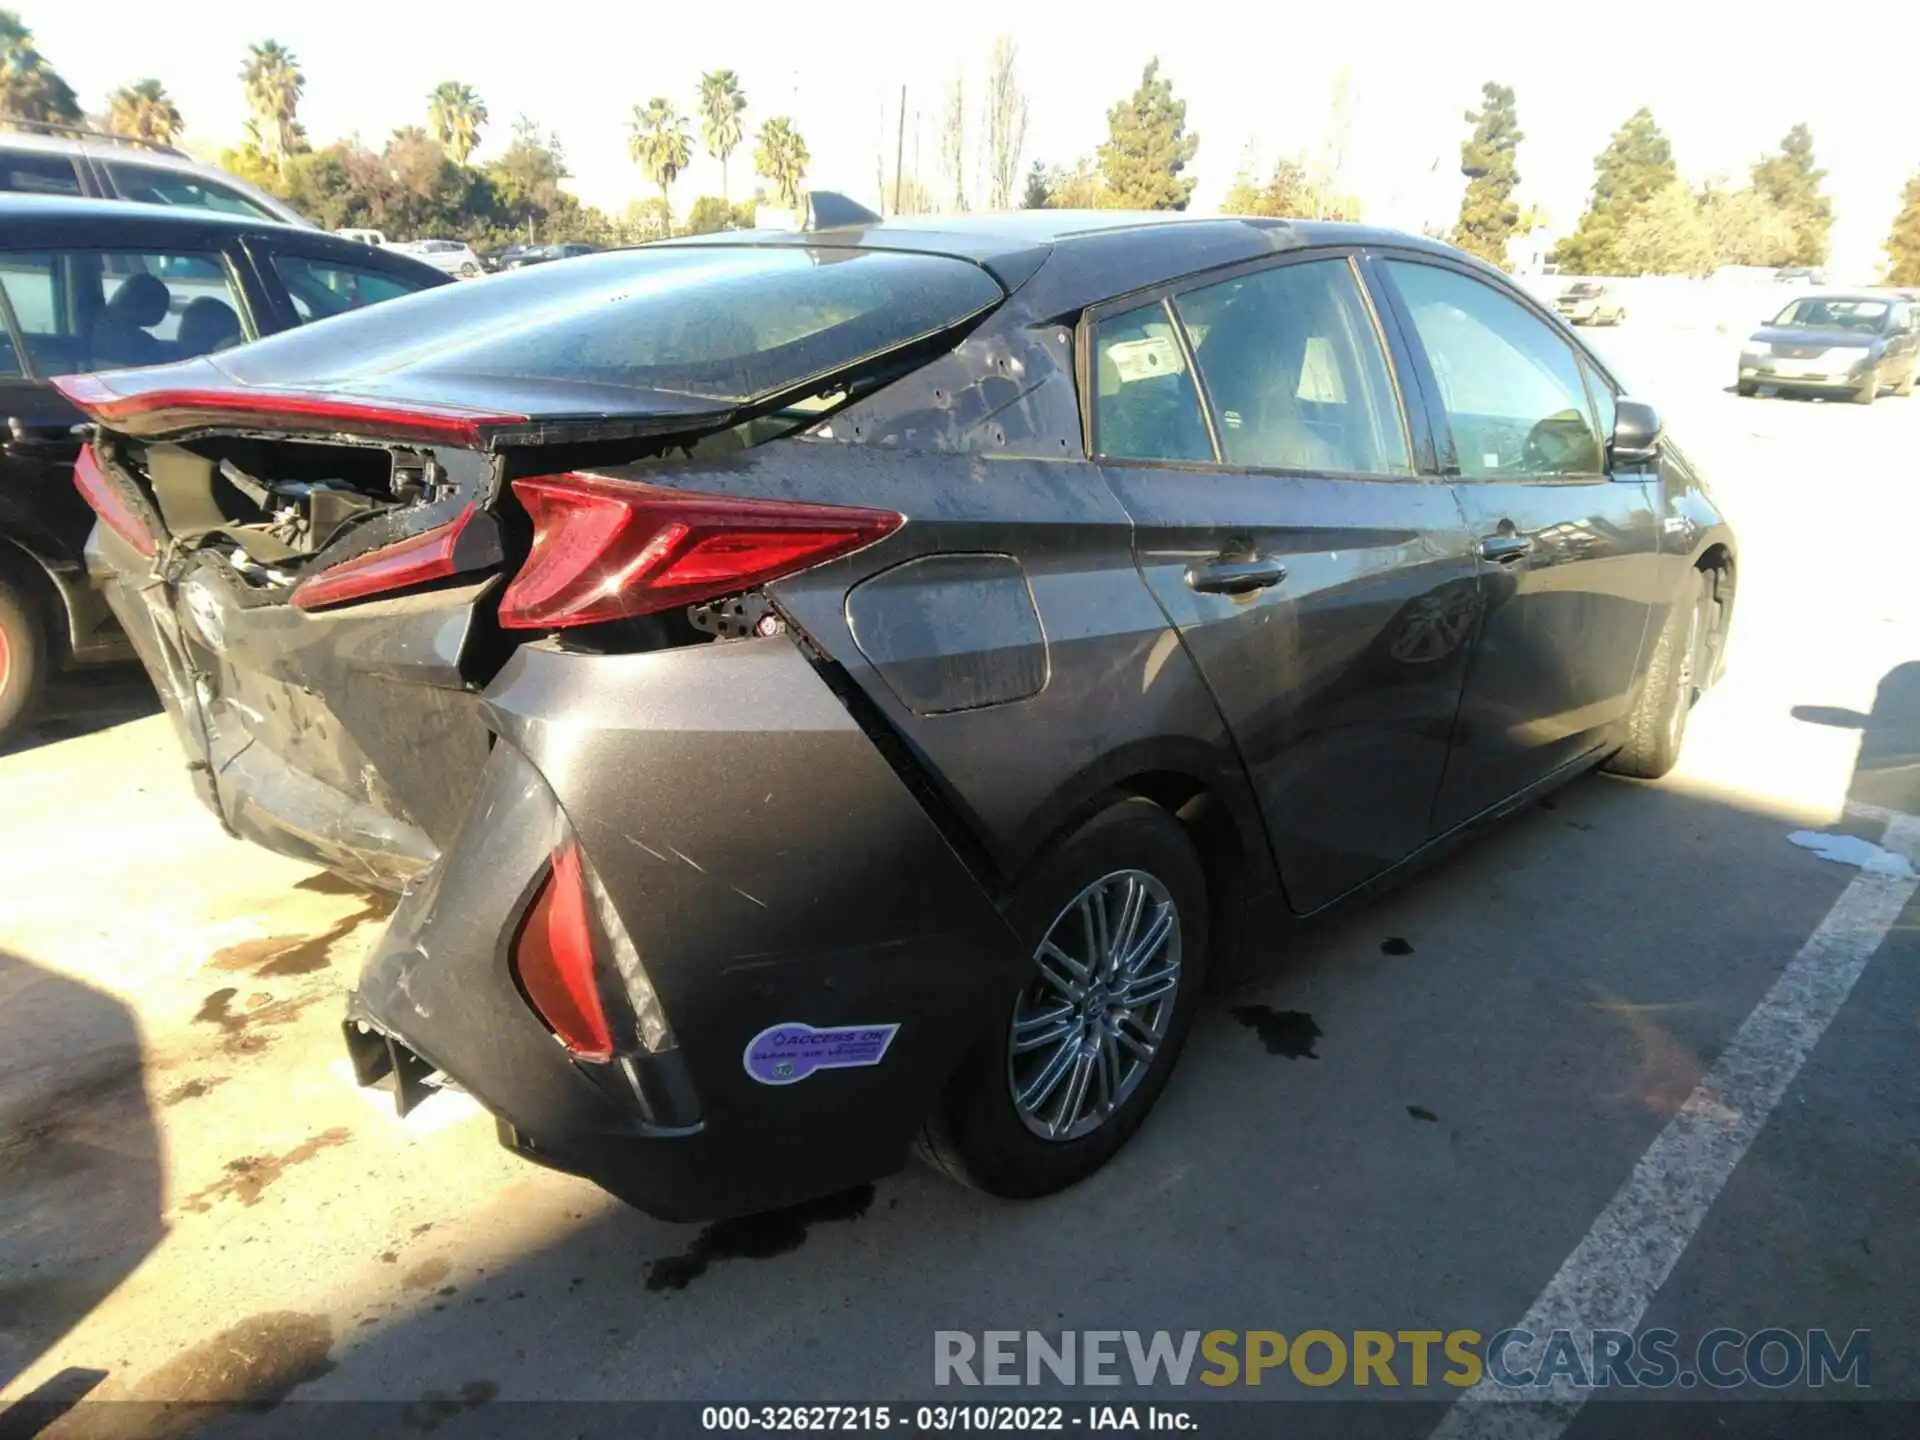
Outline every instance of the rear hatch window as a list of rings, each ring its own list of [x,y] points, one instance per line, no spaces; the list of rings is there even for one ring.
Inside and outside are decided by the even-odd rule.
[[[503,382],[534,381],[544,390],[594,396],[595,408],[619,409],[621,392],[738,404],[795,389],[953,327],[994,307],[1004,296],[996,281],[974,264],[942,256],[830,247],[704,245],[653,247],[581,257],[563,266],[537,267],[402,299],[311,331],[285,334],[221,359],[222,368],[244,384],[353,389],[357,394],[492,391]]]

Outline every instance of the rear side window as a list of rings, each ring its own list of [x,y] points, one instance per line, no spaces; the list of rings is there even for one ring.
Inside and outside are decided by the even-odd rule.
[[[293,375],[305,384],[408,373],[441,381],[537,379],[740,403],[820,381],[983,314],[1004,297],[998,284],[980,267],[948,257],[844,248],[718,245],[647,248],[581,257],[564,265],[535,266],[476,285],[435,287],[392,304],[370,307],[324,327],[290,332],[253,346],[231,368],[247,384]]]
[[[73,161],[63,156],[25,152],[0,152],[0,191],[77,196],[83,193],[77,169]]]
[[[164,363],[221,349],[245,339],[244,308],[222,257],[211,253],[160,253],[113,250],[72,250],[52,252],[0,252],[0,281],[35,373],[45,376]]]
[[[123,199],[142,203],[172,205],[266,220],[278,220],[270,211],[229,187],[191,173],[108,161],[107,168],[115,189]]]
[[[271,258],[272,270],[285,288],[299,320],[302,324],[401,297],[427,287],[425,282],[339,261],[275,253]]]
[[[1238,466],[1362,474],[1404,474],[1412,471],[1405,433],[1378,335],[1350,264],[1342,258],[1274,267],[1180,295],[1175,301],[1212,404],[1224,462]]]
[[[1602,469],[1601,450],[1584,386],[1571,349],[1556,333],[1518,303],[1476,279],[1435,266],[1389,259],[1388,267],[1406,304],[1437,381],[1455,444],[1461,476],[1472,479],[1533,475],[1598,475]]]
[[[1096,451],[1103,456],[1120,459],[1207,462],[1214,458],[1195,385],[1166,306],[1157,302],[1102,319],[1096,333],[1093,419]]]

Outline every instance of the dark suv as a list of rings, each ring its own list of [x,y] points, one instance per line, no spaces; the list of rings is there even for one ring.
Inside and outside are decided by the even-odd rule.
[[[427,265],[306,229],[199,210],[47,196],[0,195],[0,510],[0,742],[28,713],[49,672],[63,665],[131,657],[124,636],[87,579],[81,553],[94,517],[72,485],[80,413],[49,384],[53,376],[186,359],[445,282],[449,279]]]

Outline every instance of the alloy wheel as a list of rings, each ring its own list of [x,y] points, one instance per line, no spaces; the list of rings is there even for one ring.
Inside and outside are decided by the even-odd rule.
[[[1057,914],[1034,952],[1036,973],[1015,1004],[1009,1036],[1008,1082],[1016,1110],[1029,1130],[1047,1140],[1074,1141],[1096,1131],[1121,1108],[1146,1075],[1171,1026],[1182,974],[1180,914],[1166,885],[1146,871],[1131,869],[1111,873],[1087,886]]]

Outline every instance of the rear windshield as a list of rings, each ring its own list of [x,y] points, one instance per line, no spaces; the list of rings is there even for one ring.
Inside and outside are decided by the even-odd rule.
[[[534,267],[397,300],[309,330],[285,334],[222,358],[222,366],[246,384],[339,385],[411,374],[446,382],[527,379],[684,395],[710,401],[741,402],[790,389],[953,326],[990,308],[1004,297],[999,285],[979,267],[947,257],[826,247],[714,245],[646,248],[578,257],[564,266]]]

